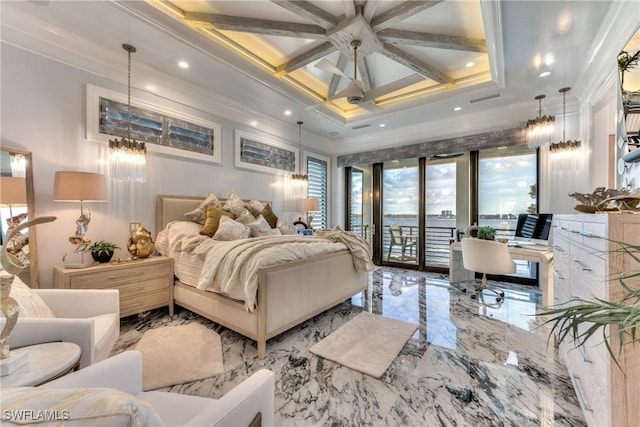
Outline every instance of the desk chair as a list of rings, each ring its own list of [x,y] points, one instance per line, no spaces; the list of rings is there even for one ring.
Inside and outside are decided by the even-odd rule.
[[[387,256],[387,260],[391,260],[391,253],[394,246],[401,246],[401,256],[400,260],[404,262],[407,258],[405,254],[406,254],[406,249],[409,248],[409,259],[413,258],[413,251],[417,245],[417,241],[416,236],[407,236],[403,235],[402,228],[395,224],[391,224],[389,228],[391,239]]]
[[[461,243],[462,249],[463,264],[465,269],[482,273],[482,283],[474,288],[471,298],[474,299],[478,298],[478,294],[482,295],[482,291],[487,290],[496,293],[496,301],[499,302],[504,298],[504,291],[488,286],[487,283],[486,274],[510,274],[516,272],[516,266],[512,259],[507,245],[499,242],[474,238],[463,238]]]

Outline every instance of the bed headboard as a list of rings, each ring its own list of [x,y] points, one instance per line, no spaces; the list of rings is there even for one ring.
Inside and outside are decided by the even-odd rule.
[[[159,195],[157,199],[156,232],[158,232],[164,229],[167,223],[176,220],[185,220],[184,214],[198,207],[198,206],[207,196],[181,196]]]
[[[184,214],[198,207],[201,202],[207,197],[205,196],[181,196],[159,195],[157,199],[156,226],[156,233],[157,233],[164,229],[169,222],[177,220],[185,220]],[[218,198],[218,200],[223,202],[227,200],[226,198]],[[261,200],[262,203],[272,203],[269,201]]]

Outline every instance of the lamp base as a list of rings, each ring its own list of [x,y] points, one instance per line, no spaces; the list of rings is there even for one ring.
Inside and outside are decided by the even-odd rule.
[[[4,376],[9,375],[25,364],[28,360],[28,350],[21,349],[17,349],[10,352],[10,354],[8,358],[0,360],[0,376]]]
[[[89,267],[97,264],[90,255],[85,257],[85,253],[78,254],[72,254],[68,257],[74,259],[69,259],[65,262],[64,267],[68,269],[80,269]]]

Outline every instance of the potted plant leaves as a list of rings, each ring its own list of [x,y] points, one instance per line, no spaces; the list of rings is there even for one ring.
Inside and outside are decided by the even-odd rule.
[[[105,240],[99,240],[90,245],[87,249],[91,254],[94,260],[100,263],[105,263],[110,261],[116,249],[121,249],[117,244],[112,243]]]
[[[479,228],[477,234],[477,238],[481,239],[490,240],[494,240],[495,238],[495,234],[496,230],[492,227],[488,226],[484,226]]]

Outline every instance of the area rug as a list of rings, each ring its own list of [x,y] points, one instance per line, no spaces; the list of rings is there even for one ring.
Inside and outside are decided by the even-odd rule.
[[[363,312],[311,347],[310,351],[319,356],[376,378],[380,378],[388,368],[406,343],[417,329],[417,325],[366,312]]]
[[[150,390],[193,381],[213,376],[224,372],[221,339],[217,333],[196,322],[183,325],[163,327],[146,331],[135,348],[143,354],[143,390]]]

